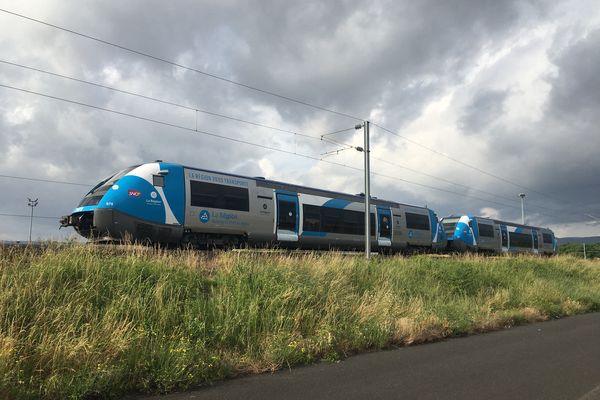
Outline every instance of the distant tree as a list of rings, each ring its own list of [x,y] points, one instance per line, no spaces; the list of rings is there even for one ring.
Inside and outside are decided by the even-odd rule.
[[[575,243],[566,243],[560,245],[558,250],[558,254],[565,255],[570,255],[583,258],[584,257],[583,244]],[[586,254],[588,258],[600,258],[600,243],[596,243],[592,244],[586,244]]]

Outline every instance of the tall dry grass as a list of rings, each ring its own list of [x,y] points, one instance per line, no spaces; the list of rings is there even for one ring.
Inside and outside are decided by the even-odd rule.
[[[132,392],[166,392],[246,373],[259,372],[326,359],[335,360],[360,351],[425,342],[449,336],[490,330],[521,323],[600,309],[600,263],[570,258],[499,257],[495,258],[471,256],[448,258],[431,256],[374,258],[369,264],[362,257],[328,253],[291,253],[237,252],[205,254],[188,251],[164,251],[132,246],[126,248],[74,246],[31,250],[0,249],[0,398],[15,399],[111,398]]]

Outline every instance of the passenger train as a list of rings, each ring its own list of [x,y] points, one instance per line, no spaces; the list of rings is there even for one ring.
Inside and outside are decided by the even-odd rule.
[[[71,214],[61,219],[61,226],[72,226],[82,236],[90,239],[107,238],[119,240],[125,239],[168,245],[182,245],[203,248],[238,246],[273,246],[285,248],[318,249],[363,249],[365,224],[364,211],[364,195],[354,195],[285,183],[258,177],[248,177],[158,161],[129,167],[104,179],[90,190]],[[510,231],[513,245],[498,242],[498,246],[485,240],[480,228],[487,219],[466,217],[443,219],[440,224],[436,213],[428,208],[374,198],[370,199],[370,242],[373,250],[383,253],[417,250],[424,251],[443,251],[448,248],[458,251],[482,251],[507,252],[516,248],[515,234],[531,234],[530,252],[548,252],[546,245],[540,248],[535,235],[553,234],[548,230],[492,221],[489,225],[503,233]],[[461,230],[465,225],[469,227],[465,233]],[[456,228],[448,229],[453,222]]]
[[[459,252],[470,251],[493,253],[530,253],[548,255],[555,254],[557,249],[557,241],[552,231],[546,228],[540,228],[482,217],[464,216],[453,216],[442,218],[440,222],[448,238],[448,248]]]

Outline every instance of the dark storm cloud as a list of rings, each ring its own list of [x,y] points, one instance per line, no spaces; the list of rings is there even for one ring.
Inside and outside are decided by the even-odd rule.
[[[475,95],[470,104],[466,107],[465,114],[460,118],[459,123],[460,128],[467,134],[483,134],[483,132],[492,122],[501,118],[504,111],[504,101],[508,95],[508,91],[486,90]]]
[[[367,116],[372,104],[387,97],[391,106],[407,87],[411,86],[412,105],[420,104],[432,94],[432,86],[442,90],[448,83],[461,77],[472,56],[480,51],[483,44],[493,41],[495,35],[502,35],[521,19],[517,2],[480,2],[475,8],[470,1],[405,3],[397,2],[373,3],[367,6],[345,1],[288,3],[278,1],[250,3],[204,2],[171,2],[167,5],[160,3],[160,12],[146,2],[131,1],[117,7],[104,3],[58,11],[53,17],[71,26],[90,27],[97,36],[169,59],[183,59],[186,64],[252,84],[256,86],[361,116]],[[172,67],[100,45],[49,30],[60,45],[66,41],[82,60],[82,66],[92,70],[108,63],[121,67],[126,78],[132,65],[141,65],[151,71],[172,71]],[[287,119],[298,120],[312,118],[310,111],[265,95],[218,83],[211,95],[231,92],[237,97],[249,97],[258,102],[276,104]],[[186,93],[201,93],[200,82],[208,79],[199,76]],[[421,85],[432,76],[436,77],[427,85]]]
[[[571,209],[581,213],[586,211],[593,214],[600,212],[600,158],[597,153],[600,146],[600,78],[598,74],[598,66],[600,62],[600,30],[595,30],[553,56],[553,61],[558,69],[556,76],[550,79],[552,87],[546,111],[545,131],[541,133],[555,139],[554,146],[546,146],[547,156],[556,163],[554,174],[540,174],[548,178],[545,183],[547,187],[554,187],[557,192],[572,205]],[[579,218],[586,219],[582,214]]]
[[[546,79],[551,88],[543,109],[543,116],[536,122],[518,127],[518,129],[496,128],[498,134],[489,139],[489,165],[503,176],[514,177],[514,181],[537,191],[523,189],[535,204],[529,206],[530,211],[540,213],[537,218],[540,223],[549,224],[587,221],[586,213],[594,214],[600,212],[600,187],[598,179],[600,175],[600,158],[597,153],[600,143],[600,116],[597,111],[600,106],[600,80],[597,75],[597,66],[600,61],[600,31],[596,30],[559,50],[551,51],[551,61],[557,69],[552,77]],[[488,101],[476,101],[472,104],[479,109],[467,115],[476,115],[476,121],[482,121],[482,128],[489,127],[489,121],[486,112]],[[505,102],[505,96],[501,93],[496,97],[492,96],[492,104]],[[519,188],[513,187],[515,193]]]
[[[279,2],[279,6],[265,7],[264,14],[250,13],[250,27],[245,26],[244,38],[252,51],[239,54],[233,65],[247,66],[239,71],[240,79],[279,91],[360,116],[367,116],[371,107],[381,101],[393,107],[397,100],[404,98],[404,90],[409,86],[413,106],[422,104],[430,95],[441,90],[464,74],[464,68],[470,64],[472,56],[481,51],[482,45],[493,40],[519,21],[518,7],[512,2],[479,2],[477,8],[470,2],[394,2],[375,2],[366,7],[357,7],[353,2],[308,4],[298,3],[294,6]],[[274,40],[265,41],[265,37],[278,38]],[[261,21],[276,21],[270,25]]]
[[[557,75],[550,80],[552,87],[547,115],[563,120],[584,118],[584,122],[597,122],[600,105],[600,75],[597,70],[600,63],[600,29],[591,32],[584,38],[577,41],[562,51],[551,55],[553,63],[558,67]]]

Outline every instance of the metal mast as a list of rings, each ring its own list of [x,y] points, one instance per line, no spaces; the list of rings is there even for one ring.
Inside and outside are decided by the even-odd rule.
[[[524,198],[526,197],[525,193],[520,193],[519,196],[521,198],[521,202],[522,218],[522,225],[526,224],[525,223],[524,212]]]
[[[371,251],[370,240],[370,161],[369,138],[369,130],[370,122],[366,121],[362,124],[355,125],[355,129],[363,128],[364,136],[364,148],[357,148],[358,151],[363,151],[364,155],[364,181],[365,189],[364,187],[365,210],[365,257],[369,260]]]
[[[34,209],[38,204],[38,200],[37,198],[32,200],[31,198],[28,198],[28,206],[31,207],[30,221],[29,232],[29,244],[31,244],[32,230],[32,225]]]

